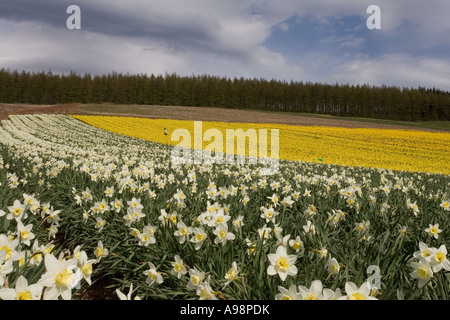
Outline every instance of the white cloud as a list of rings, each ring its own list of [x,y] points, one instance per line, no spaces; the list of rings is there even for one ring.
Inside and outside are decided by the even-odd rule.
[[[391,54],[384,55],[376,59],[370,59],[366,56],[356,58],[337,66],[330,71],[327,76],[331,81],[343,83],[381,85],[391,85],[401,87],[435,87],[444,90],[450,90],[450,62],[446,60],[427,57],[415,57],[405,54]]]
[[[38,3],[25,0],[4,0],[13,4],[10,8],[29,4],[27,14],[21,19],[10,20],[0,12],[0,39],[2,46],[0,57],[0,68],[45,70],[50,69],[55,72],[75,70],[80,72],[103,73],[114,71],[122,72],[163,74],[167,72],[187,75],[204,73],[234,77],[259,77],[324,82],[347,82],[380,84],[437,86],[449,90],[450,64],[448,60],[430,55],[415,57],[407,52],[392,52],[377,58],[352,54],[340,56],[333,52],[295,52],[296,57],[288,59],[285,52],[263,46],[274,30],[281,30],[286,37],[293,32],[287,20],[293,16],[308,17],[326,26],[335,17],[356,16],[368,17],[365,9],[375,2],[371,0],[286,0],[280,1],[234,0],[221,1],[203,0],[137,0],[123,1],[101,0],[87,2],[83,0],[78,1],[82,11],[82,31],[68,31],[65,27],[66,12],[59,10],[33,15],[28,14],[33,8],[45,3],[47,11],[53,8],[51,0],[43,0]],[[450,33],[450,23],[447,16],[450,11],[450,2],[439,0],[424,1],[420,0],[400,1],[377,0],[382,12],[382,29],[379,34],[394,39],[405,21],[410,21],[414,26],[422,45],[450,48],[444,41]],[[332,43],[341,48],[357,50],[368,44],[366,39],[349,31],[349,35],[339,35],[323,39],[322,43]],[[299,45],[308,46],[307,42]]]

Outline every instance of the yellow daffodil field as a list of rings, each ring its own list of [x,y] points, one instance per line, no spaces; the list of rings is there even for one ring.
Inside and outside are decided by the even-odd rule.
[[[202,134],[212,128],[217,129],[225,136],[228,129],[254,130],[267,129],[268,133],[268,144],[270,148],[270,130],[279,129],[279,158],[287,160],[314,162],[320,162],[339,165],[358,166],[417,172],[428,172],[450,174],[450,164],[448,160],[450,155],[450,133],[434,132],[428,132],[416,130],[403,130],[364,128],[345,128],[308,126],[298,126],[274,124],[237,123],[215,122],[202,121]],[[134,137],[167,144],[176,145],[179,141],[172,141],[170,133],[182,127],[191,133],[192,146],[194,146],[194,121],[162,119],[155,119],[109,116],[74,116],[79,120],[97,127],[110,131]],[[202,148],[206,147],[210,142],[202,138]],[[162,135],[164,128],[168,130],[169,136]]]
[[[263,124],[234,124],[215,122],[202,122],[202,149],[212,142],[203,138],[204,131],[226,134],[227,129],[268,129],[268,150],[274,151],[270,130],[279,129],[279,160],[275,173],[267,174],[262,163],[247,161],[243,163],[173,162],[173,152],[179,141],[172,141],[172,133],[181,128],[193,133],[191,146],[195,146],[195,123],[186,121],[53,115],[11,115],[0,126],[0,300],[35,300],[81,299],[99,282],[106,279],[116,299],[183,300],[335,300],[385,299],[450,300],[450,265],[448,250],[450,243],[450,201],[449,134],[413,131],[286,126]]]

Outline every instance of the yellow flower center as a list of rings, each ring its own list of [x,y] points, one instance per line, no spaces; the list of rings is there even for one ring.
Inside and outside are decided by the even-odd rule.
[[[218,232],[218,235],[220,239],[224,239],[226,237],[227,233],[227,232],[222,230]]]
[[[196,236],[196,240],[198,241],[202,241],[206,238],[205,237],[203,234],[199,233],[197,233]]]
[[[102,248],[98,247],[96,249],[96,253],[97,257],[102,256],[104,251],[103,250]]]
[[[319,299],[314,293],[310,293],[309,295],[308,293],[308,297],[307,295],[304,300],[319,300]]]
[[[280,299],[281,300],[293,300],[293,298],[291,296],[287,295],[284,294]]]
[[[150,271],[148,275],[148,276],[152,281],[157,279],[158,273],[156,272]]]
[[[437,228],[436,227],[432,227],[430,230],[430,233],[434,235],[435,234],[437,234]]]
[[[276,265],[278,270],[285,272],[289,269],[289,265],[288,261],[285,257],[281,257],[277,260],[277,264]]]
[[[428,249],[426,249],[422,251],[422,255],[423,257],[427,257],[430,256],[430,253]]]
[[[188,232],[188,229],[184,227],[182,227],[181,229],[180,227],[179,233],[181,236],[185,236]]]
[[[0,251],[5,250],[6,254],[5,258],[4,259],[5,261],[9,259],[11,256],[12,249],[8,248],[10,247],[4,246],[1,249],[0,247]]]
[[[67,287],[69,285],[73,278],[73,272],[67,268],[62,271],[56,274],[55,279],[56,284]]]
[[[355,292],[353,293],[349,296],[350,300],[365,300],[366,298],[367,297],[363,294],[359,292]]]
[[[211,292],[205,288],[202,288],[200,292],[200,298],[207,300],[211,299],[212,295],[212,292]]]
[[[81,271],[86,275],[90,275],[92,272],[92,265],[89,263],[87,263],[82,266]]]
[[[40,262],[42,258],[42,254],[40,253],[38,253],[34,255],[33,256],[32,258],[36,261],[34,262]]]
[[[16,300],[32,300],[32,295],[30,291],[28,290],[23,291],[18,293],[17,294]]]
[[[22,213],[22,209],[21,208],[18,208],[14,209],[13,213],[17,216],[18,216]]]
[[[199,284],[201,280],[199,276],[194,275],[192,276],[191,277],[191,283],[196,286],[197,285]]]
[[[331,268],[331,272],[334,274],[337,274],[338,273],[340,268],[339,269],[339,265],[335,264],[332,264],[330,270]]]
[[[175,271],[178,272],[182,271],[183,269],[183,265],[179,263],[175,263],[174,268]]]
[[[300,243],[298,242],[294,242],[296,243],[293,243],[292,247],[294,250],[298,250],[300,247]]]
[[[435,256],[435,260],[440,263],[445,260],[446,257],[444,253],[440,252],[437,252]]]
[[[418,276],[422,279],[424,279],[428,278],[429,272],[429,270],[425,268],[418,268],[417,272]]]
[[[232,269],[229,269],[225,276],[225,277],[227,280],[231,280],[235,278],[237,275],[237,273],[235,269],[234,268],[230,268]]]

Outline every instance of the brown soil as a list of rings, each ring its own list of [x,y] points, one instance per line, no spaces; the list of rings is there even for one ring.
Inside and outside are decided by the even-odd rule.
[[[8,115],[15,114],[57,113],[61,114],[84,115],[96,115],[142,117],[156,119],[167,119],[232,122],[249,123],[266,123],[305,126],[328,126],[352,128],[372,128],[395,129],[418,130],[437,132],[437,130],[418,127],[406,126],[339,119],[335,118],[304,116],[299,114],[250,110],[227,109],[223,108],[171,106],[139,105],[86,105],[78,103],[76,104],[48,105],[6,104],[0,104],[0,120],[7,119]]]
[[[0,120],[4,120],[8,118],[9,115],[14,114],[44,114],[42,113],[51,114],[56,114],[54,113],[63,114],[69,114],[75,110],[79,104],[73,104],[51,105],[39,105],[17,104],[0,104]]]

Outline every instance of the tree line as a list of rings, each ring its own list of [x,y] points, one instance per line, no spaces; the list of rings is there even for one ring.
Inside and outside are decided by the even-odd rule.
[[[181,76],[174,74],[159,75],[110,73],[106,75],[77,74],[75,71],[68,74],[54,74],[50,71],[46,72],[20,72],[0,69],[0,102],[5,103],[39,104],[98,103],[153,105],[203,106],[242,109],[253,109],[277,111],[311,113],[340,116],[376,118],[407,121],[430,120],[450,120],[450,93],[435,89],[386,86],[328,84],[260,79],[232,78],[204,75]]]

